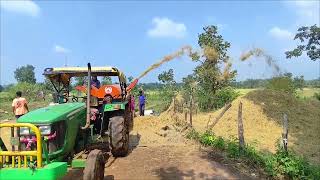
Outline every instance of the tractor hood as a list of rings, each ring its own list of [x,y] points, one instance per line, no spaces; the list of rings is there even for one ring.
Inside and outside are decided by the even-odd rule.
[[[61,120],[65,120],[72,115],[85,109],[85,103],[64,103],[66,104],[61,104],[49,106],[32,111],[21,117],[16,121],[19,123],[23,123],[42,124],[50,124]]]

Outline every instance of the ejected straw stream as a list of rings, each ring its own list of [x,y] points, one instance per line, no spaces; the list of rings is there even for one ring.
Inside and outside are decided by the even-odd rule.
[[[268,55],[263,49],[258,48],[254,48],[242,54],[241,55],[240,57],[241,61],[245,61],[252,57],[252,56],[257,57],[263,57],[263,58],[268,65],[269,67],[273,68],[273,69],[278,76],[280,73],[280,68],[276,63],[272,57],[273,56]]]
[[[177,51],[173,53],[163,57],[160,61],[152,65],[139,76],[138,79],[140,79],[146,75],[151,71],[159,67],[164,63],[168,62],[174,59],[182,56],[186,54],[190,56],[191,52],[192,54],[192,50],[191,46],[185,46],[183,47]]]

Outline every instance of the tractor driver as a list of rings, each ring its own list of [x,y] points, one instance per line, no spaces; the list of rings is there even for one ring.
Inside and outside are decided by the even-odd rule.
[[[100,87],[100,82],[97,78],[97,76],[92,76],[91,85],[99,89]]]

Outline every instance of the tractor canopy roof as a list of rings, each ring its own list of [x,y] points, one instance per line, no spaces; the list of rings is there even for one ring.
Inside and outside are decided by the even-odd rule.
[[[88,74],[88,68],[86,67],[60,67],[56,68],[47,68],[45,69],[43,74],[51,80],[58,81],[65,83],[69,82],[70,78],[73,77],[87,76]],[[91,67],[91,75],[94,76],[118,76],[120,82],[126,82],[126,78],[124,74],[116,68],[114,67],[110,67],[107,66],[103,67]]]

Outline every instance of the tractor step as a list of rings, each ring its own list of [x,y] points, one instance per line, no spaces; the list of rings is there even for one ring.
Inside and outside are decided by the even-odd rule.
[[[55,180],[61,178],[67,174],[67,163],[65,162],[54,162],[47,165],[46,165],[42,168],[30,169],[32,168],[1,168],[0,171],[0,179],[7,180],[14,180],[18,179],[31,180]]]

